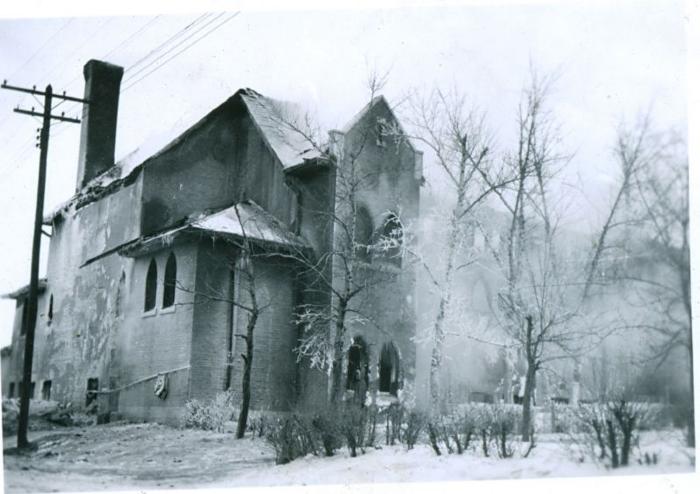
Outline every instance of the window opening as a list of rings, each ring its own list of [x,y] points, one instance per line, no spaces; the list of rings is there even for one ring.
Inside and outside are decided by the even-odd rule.
[[[154,309],[156,304],[157,280],[157,267],[155,262],[152,258],[149,265],[146,278],[144,309],[146,312]]]
[[[163,307],[164,308],[173,306],[175,301],[175,295],[177,275],[177,268],[175,255],[172,252],[167,259],[164,276]]]

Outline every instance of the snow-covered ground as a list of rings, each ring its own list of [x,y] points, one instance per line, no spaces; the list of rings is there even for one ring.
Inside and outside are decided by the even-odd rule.
[[[677,431],[648,432],[643,435],[640,450],[658,454],[658,464],[651,466],[636,465],[611,471],[588,460],[581,462],[566,444],[566,438],[559,435],[543,436],[528,458],[497,459],[484,457],[474,452],[457,455],[436,456],[428,446],[419,445],[409,452],[402,446],[384,446],[352,459],[344,448],[331,458],[309,456],[285,465],[275,465],[273,450],[261,439],[234,440],[233,435],[171,428],[154,424],[114,424],[34,433],[40,449],[28,456],[4,456],[5,486],[7,493],[97,490],[136,490],[160,488],[175,488],[331,484],[344,484],[390,482],[420,482],[481,479],[509,479],[674,473],[694,471],[691,461],[695,451],[682,446],[682,435]],[[12,445],[12,438],[6,438],[6,446]]]

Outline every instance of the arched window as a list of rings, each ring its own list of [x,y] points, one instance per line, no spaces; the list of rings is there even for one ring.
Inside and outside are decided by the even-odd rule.
[[[384,258],[393,264],[400,266],[401,262],[403,239],[403,227],[398,217],[392,212],[385,221],[382,227],[381,236],[379,244]]]
[[[145,287],[145,292],[144,311],[149,311],[154,309],[156,304],[157,280],[157,267],[155,261],[153,258],[150,262],[147,273]]]
[[[372,234],[373,230],[371,216],[365,207],[361,206],[357,208],[355,222],[355,237],[353,241],[355,248],[356,258],[361,261],[366,262],[371,262],[371,252]]]
[[[175,298],[175,294],[177,275],[177,268],[175,254],[171,253],[168,258],[166,263],[164,277],[163,308],[174,306]]]
[[[396,396],[399,388],[400,364],[398,352],[393,343],[388,343],[383,345],[380,355],[379,366],[379,391],[389,393]]]

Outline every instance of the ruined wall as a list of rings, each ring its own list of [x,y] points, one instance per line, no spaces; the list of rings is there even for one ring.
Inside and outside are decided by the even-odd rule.
[[[110,376],[117,387],[126,387],[118,393],[118,412],[124,416],[135,419],[161,421],[179,424],[184,405],[190,394],[189,375],[192,326],[194,310],[194,297],[190,291],[194,284],[197,260],[195,243],[182,243],[154,253],[136,258],[125,275],[126,295],[123,299],[123,311],[120,315],[120,327],[114,350],[116,367]],[[174,306],[163,308],[164,275],[167,259],[172,252],[175,256],[177,269],[177,281]],[[152,259],[157,267],[156,307],[149,311],[144,311],[145,285],[147,270]],[[164,400],[154,395],[155,375],[167,372],[168,384],[168,394]]]
[[[116,327],[114,315],[119,276],[122,270],[128,269],[129,261],[112,252],[116,247],[139,236],[140,192],[140,179],[129,185],[117,190],[113,194],[78,209],[72,207],[63,215],[54,220],[52,236],[50,240],[47,273],[47,287],[40,299],[37,321],[33,370],[36,390],[35,395],[39,396],[43,381],[52,380],[51,399],[72,403],[76,407],[85,406],[87,379],[98,378],[100,387],[108,383],[110,352]],[[23,338],[19,337],[20,317],[16,317],[13,339],[13,368],[21,369],[21,356],[23,352]],[[53,317],[49,325],[48,316],[48,303],[53,300]]]

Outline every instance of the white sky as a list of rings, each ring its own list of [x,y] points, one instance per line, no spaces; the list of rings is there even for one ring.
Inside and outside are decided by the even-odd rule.
[[[506,148],[514,135],[515,108],[531,61],[541,73],[560,74],[549,103],[562,129],[564,149],[575,154],[571,169],[580,175],[588,199],[579,201],[572,222],[595,223],[613,165],[610,154],[617,122],[651,108],[658,127],[675,126],[686,132],[686,21],[682,2],[661,0],[652,2],[515,2],[505,5],[412,6],[399,9],[308,10],[266,12],[247,10],[124,92],[121,97],[117,139],[117,159],[132,150],[152,135],[198,119],[241,87],[250,87],[270,96],[299,102],[316,112],[326,128],[340,127],[367,102],[364,82],[368,66],[392,70],[384,95],[396,101],[411,88],[429,88],[436,84],[464,91],[486,114],[499,145]],[[0,76],[12,84],[42,88],[50,82],[55,90],[82,97],[82,65],[90,58],[100,58],[127,68],[201,14],[193,13],[177,16],[137,16],[0,20]],[[38,154],[32,143],[39,121],[11,112],[16,105],[41,107],[32,97],[0,89],[0,244],[0,293],[6,293],[28,282]],[[80,126],[64,123],[52,126],[45,211],[70,198],[75,186]],[[15,303],[2,300],[0,304],[0,345],[9,344]],[[125,73],[123,88],[155,68],[160,62],[134,77],[134,70]],[[201,36],[197,35],[162,59],[169,57]],[[78,115],[69,102],[60,107]]]

